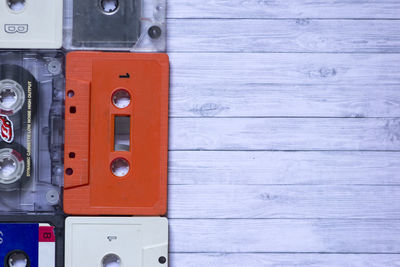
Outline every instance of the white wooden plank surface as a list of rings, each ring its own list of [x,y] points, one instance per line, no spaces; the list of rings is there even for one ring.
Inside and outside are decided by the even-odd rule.
[[[333,220],[281,219],[247,219],[225,220],[170,219],[170,227],[171,241],[170,248],[171,252],[232,253],[261,253],[265,252],[288,253],[378,253],[400,253],[400,233],[399,220],[354,220],[338,219]]]
[[[399,68],[400,54],[307,54],[257,53],[170,53],[172,72],[171,82],[173,91],[176,86],[187,86],[199,90],[206,86],[229,90],[231,86],[243,86],[243,91],[251,90],[253,85],[279,84],[284,85],[292,84],[315,85],[365,85],[400,84],[400,73]],[[221,98],[225,97],[222,93]]]
[[[247,84],[226,81],[226,85],[214,84],[205,84],[201,81],[197,84],[186,84],[183,77],[174,79],[179,81],[172,87],[170,115],[176,117],[283,117],[400,117],[400,84],[390,85],[335,85],[285,85],[262,83],[253,85],[249,79]]]
[[[258,267],[262,266],[275,267],[288,267],[292,266],[301,267],[305,266],[312,267],[351,267],[386,267],[390,266],[395,267],[400,267],[400,255],[394,254],[372,254],[368,255],[362,254],[295,254],[279,253],[281,254],[265,253],[170,253],[171,267],[185,266],[186,267],[196,267],[200,266],[217,267],[225,266],[236,267]]]
[[[396,151],[400,150],[400,119],[350,118],[345,119],[305,118],[180,118],[170,120],[171,129],[170,133],[171,137],[170,144],[170,150],[379,150]]]
[[[192,19],[188,20],[170,19],[168,23],[168,34],[174,37],[169,39],[168,46],[169,51],[188,52],[309,52],[313,53],[322,52],[338,52],[343,53],[354,52],[358,53],[363,52],[382,52],[387,53],[400,52],[400,20],[323,20],[301,19],[275,20],[245,19],[240,20],[234,19]]]
[[[400,210],[398,205],[388,205],[388,203],[400,203],[400,186],[394,186],[284,186],[246,185],[169,185],[169,204],[168,214],[169,218],[205,218],[209,219],[218,218],[228,219],[247,218],[297,218],[340,219],[346,218],[369,219],[400,219]]]
[[[362,18],[383,18],[387,19],[396,18],[400,18],[399,10],[400,4],[397,0],[365,0],[361,1],[357,0],[292,0],[288,1],[272,0],[207,0],[197,1],[175,0],[168,0],[168,17],[173,18],[265,18]]]
[[[299,152],[233,151],[172,151],[169,156],[169,184],[174,185],[400,185],[400,156],[398,152],[334,152],[330,151],[320,152]],[[172,207],[175,202],[171,202]]]

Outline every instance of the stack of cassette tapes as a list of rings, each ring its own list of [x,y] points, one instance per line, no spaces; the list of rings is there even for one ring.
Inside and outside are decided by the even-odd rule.
[[[77,267],[84,266],[119,267],[142,266],[147,267],[168,266],[167,180],[169,71],[169,59],[166,53],[166,0],[2,0],[0,4],[0,267]]]

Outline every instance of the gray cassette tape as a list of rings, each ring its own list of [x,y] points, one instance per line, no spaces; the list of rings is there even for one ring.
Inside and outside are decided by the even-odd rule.
[[[165,51],[166,29],[165,25],[166,5],[166,0],[73,0],[65,2],[64,47],[70,50],[116,50],[131,51],[160,52]]]
[[[112,266],[129,267],[136,266],[155,267],[168,266],[168,222],[166,218],[156,217],[69,217],[66,221],[65,244],[65,267],[88,266],[96,266],[103,267]]]
[[[63,20],[63,0],[0,0],[0,48],[9,48],[14,49],[23,48],[56,49],[61,48],[62,44]]]
[[[43,52],[37,53],[33,52],[12,51],[8,52],[0,52],[0,213],[54,213],[62,210],[61,203],[61,191],[63,180],[62,146],[63,142],[63,110],[64,88],[64,55],[59,52]]]

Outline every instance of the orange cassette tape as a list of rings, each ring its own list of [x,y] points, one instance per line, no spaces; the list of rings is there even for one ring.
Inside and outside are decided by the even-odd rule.
[[[167,175],[169,62],[167,54],[151,54],[88,52],[72,52],[67,55],[66,68],[65,135],[65,153],[64,210],[67,214],[80,215],[162,215],[166,213],[167,203]]]

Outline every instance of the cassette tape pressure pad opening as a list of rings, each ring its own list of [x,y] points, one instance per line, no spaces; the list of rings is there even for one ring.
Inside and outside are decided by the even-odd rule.
[[[0,0],[0,48],[7,48],[16,49],[21,48],[36,49],[56,49],[61,48],[63,37],[63,0]]]
[[[162,215],[166,213],[167,203],[167,175],[168,115],[169,60],[166,54],[108,53],[96,52],[72,52],[67,55],[67,72],[65,113],[65,154],[64,211],[69,214],[88,215]]]

